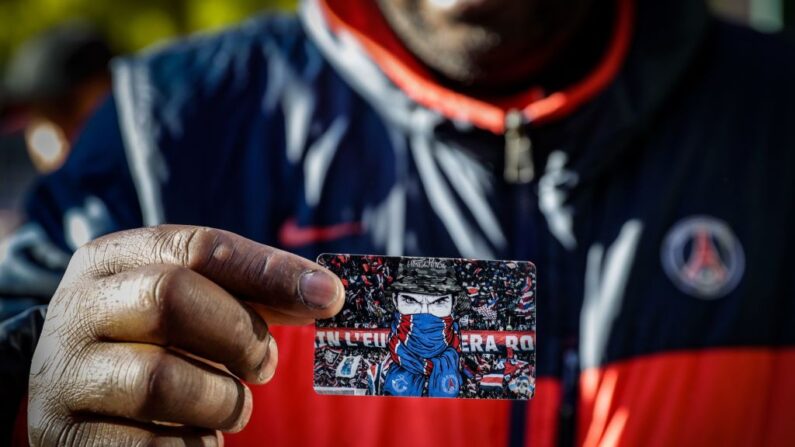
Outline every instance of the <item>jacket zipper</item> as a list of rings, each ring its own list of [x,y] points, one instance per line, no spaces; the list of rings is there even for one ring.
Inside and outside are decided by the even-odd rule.
[[[505,157],[504,178],[507,183],[516,184],[523,184],[530,183],[535,178],[535,172],[532,155],[532,143],[526,132],[526,122],[523,114],[520,110],[513,109],[506,114],[505,123]]]

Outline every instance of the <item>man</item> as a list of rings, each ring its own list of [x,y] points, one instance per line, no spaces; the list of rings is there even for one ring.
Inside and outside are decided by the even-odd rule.
[[[383,386],[384,394],[399,396],[455,397],[459,395],[461,380],[459,369],[460,347],[460,333],[458,324],[453,314],[454,306],[460,292],[452,273],[445,268],[423,267],[412,269],[408,266],[401,265],[402,270],[397,279],[389,288],[394,291],[395,313],[389,337],[389,348],[391,363],[388,367]]]
[[[88,126],[64,169],[44,180],[34,192],[29,225],[9,243],[1,274],[9,290],[48,297],[59,282],[68,252],[104,233],[165,222],[222,228],[233,233],[203,228],[168,226],[110,234],[77,252],[53,298],[31,368],[28,426],[35,445],[116,444],[182,441],[217,443],[217,430],[246,430],[226,442],[280,445],[519,445],[523,444],[720,445],[792,445],[795,437],[789,418],[795,404],[795,343],[792,216],[795,98],[793,48],[772,38],[711,20],[702,2],[493,0],[361,2],[317,0],[304,3],[300,19],[263,18],[221,35],[200,37],[114,65],[114,94]],[[312,259],[320,251],[527,259],[537,264],[538,321],[536,398],[528,405],[512,402],[318,397],[311,392],[312,327],[266,329],[265,324],[303,323],[338,311],[340,288],[322,268],[250,241],[262,241]],[[720,262],[726,274],[692,273]],[[272,379],[266,387],[249,387],[236,378],[258,383]],[[232,375],[197,358],[225,365]]]

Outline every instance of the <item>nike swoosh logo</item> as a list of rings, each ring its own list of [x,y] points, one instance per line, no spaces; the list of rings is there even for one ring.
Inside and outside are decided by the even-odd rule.
[[[296,248],[306,246],[315,243],[334,241],[345,237],[358,235],[362,233],[363,229],[361,222],[349,222],[321,227],[300,227],[297,222],[297,218],[290,218],[283,223],[278,232],[278,240],[281,246],[288,248]]]

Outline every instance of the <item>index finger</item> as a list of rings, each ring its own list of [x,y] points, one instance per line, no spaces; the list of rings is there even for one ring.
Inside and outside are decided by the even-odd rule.
[[[94,277],[107,276],[151,264],[171,264],[188,268],[204,276],[241,299],[262,304],[298,319],[316,319],[332,317],[342,308],[344,294],[343,287],[338,278],[320,265],[293,254],[255,242],[230,232],[204,227],[173,225],[137,229],[107,235],[84,246],[76,253],[67,273],[67,277],[90,275]]]

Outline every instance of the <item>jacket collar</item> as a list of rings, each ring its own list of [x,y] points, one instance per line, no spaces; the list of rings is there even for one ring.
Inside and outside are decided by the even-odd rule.
[[[528,122],[539,125],[551,123],[571,115],[612,88],[627,104],[620,104],[642,115],[656,110],[689,63],[701,39],[707,20],[706,6],[700,1],[677,0],[669,2],[658,2],[654,0],[616,0],[616,24],[609,44],[599,63],[584,79],[560,91],[544,94],[535,88],[512,98],[497,100],[471,97],[436,84],[428,72],[400,43],[372,1],[346,0],[304,0],[301,11],[303,22],[309,33],[329,61],[347,81],[376,107],[383,103],[389,110],[381,110],[387,115],[395,115],[397,105],[401,103],[410,108],[420,107],[429,112],[423,121],[449,120],[461,127],[472,126],[499,134],[504,132],[506,112],[512,109],[522,110]],[[396,101],[401,94],[409,101]]]
[[[514,109],[523,111],[527,121],[538,123],[548,122],[567,115],[602,91],[615,77],[625,59],[631,38],[634,6],[633,0],[617,0],[616,17],[614,31],[606,50],[598,64],[585,78],[561,91],[545,94],[541,88],[534,88],[513,97],[496,99],[471,97],[437,84],[429,73],[402,44],[388,26],[374,2],[370,1],[311,0],[305,3],[305,8],[312,9],[324,28],[341,40],[353,40],[386,77],[409,97],[417,103],[450,119],[468,122],[480,128],[497,133],[503,132],[507,112]]]

